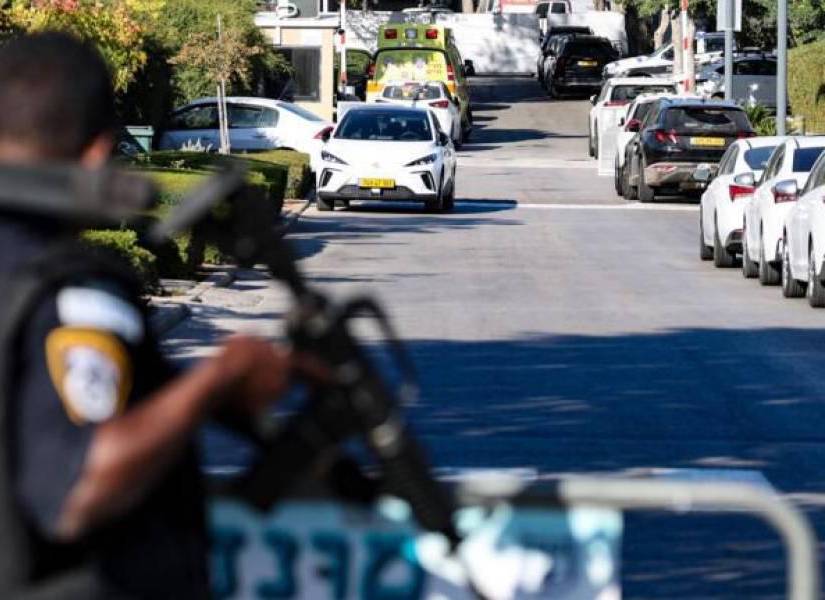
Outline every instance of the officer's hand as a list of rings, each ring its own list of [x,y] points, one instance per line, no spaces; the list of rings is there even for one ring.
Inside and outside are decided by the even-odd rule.
[[[236,336],[226,341],[217,360],[223,361],[223,366],[230,375],[232,385],[228,386],[233,406],[251,414],[257,414],[278,399],[287,389],[293,376],[297,375],[307,380],[317,382],[326,380],[328,376],[326,369],[321,365],[307,357],[297,355],[268,341],[259,338],[244,336]]]

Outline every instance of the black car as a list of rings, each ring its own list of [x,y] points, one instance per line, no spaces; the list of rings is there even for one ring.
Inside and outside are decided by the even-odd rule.
[[[558,42],[561,37],[566,36],[592,36],[593,32],[591,28],[587,26],[563,25],[550,27],[542,39],[540,46],[540,50],[537,61],[536,77],[543,85],[545,66],[545,59],[554,51],[553,46],[553,42]]]
[[[713,100],[663,98],[658,100],[639,127],[639,132],[627,147],[626,164],[628,168],[626,182],[627,198],[637,197],[642,202],[652,201],[656,194],[665,194],[698,189],[699,184],[693,179],[693,173],[699,163],[717,164],[730,144],[737,139],[751,137],[756,135],[743,109],[735,103]]]
[[[606,64],[618,59],[618,53],[609,40],[602,37],[577,35],[564,37],[558,45],[554,47],[554,52],[545,60],[545,86],[552,98],[566,92],[574,92],[588,95],[598,90],[602,83],[602,70]]]

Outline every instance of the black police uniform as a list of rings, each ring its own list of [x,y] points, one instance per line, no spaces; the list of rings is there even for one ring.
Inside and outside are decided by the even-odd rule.
[[[104,596],[151,598],[204,598],[208,596],[203,498],[194,446],[189,449],[135,509],[76,544],[60,544],[53,539],[57,520],[68,494],[80,476],[96,427],[147,397],[172,375],[147,327],[146,315],[137,296],[114,278],[71,276],[40,300],[26,322],[16,351],[6,360],[14,360],[12,394],[7,408],[8,448],[13,490],[34,545],[31,581],[41,581],[85,562],[108,592]],[[11,281],[16,269],[54,243],[54,229],[0,214],[0,281]]]

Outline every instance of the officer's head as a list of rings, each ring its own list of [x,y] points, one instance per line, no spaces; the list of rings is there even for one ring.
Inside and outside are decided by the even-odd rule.
[[[90,167],[98,166],[108,158],[114,141],[114,97],[111,80],[106,64],[94,48],[66,34],[50,32],[15,37],[0,48],[0,161],[25,162],[61,161],[78,162]]]

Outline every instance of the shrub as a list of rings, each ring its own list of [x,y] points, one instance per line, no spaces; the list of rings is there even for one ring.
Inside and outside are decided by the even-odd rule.
[[[825,40],[793,48],[789,54],[788,83],[789,97],[794,114],[805,116],[806,124],[806,131],[813,132],[825,133],[825,62],[821,59],[825,53]]]
[[[306,197],[314,183],[310,165],[310,157],[306,154],[289,150],[273,150],[265,152],[252,154],[247,156],[256,160],[270,162],[275,164],[288,166],[289,174],[285,194],[286,198],[293,199]]]
[[[138,274],[149,290],[157,289],[159,275],[156,255],[139,245],[137,232],[130,230],[90,230],[83,233],[81,237],[83,241],[95,249],[109,253],[128,263]]]

